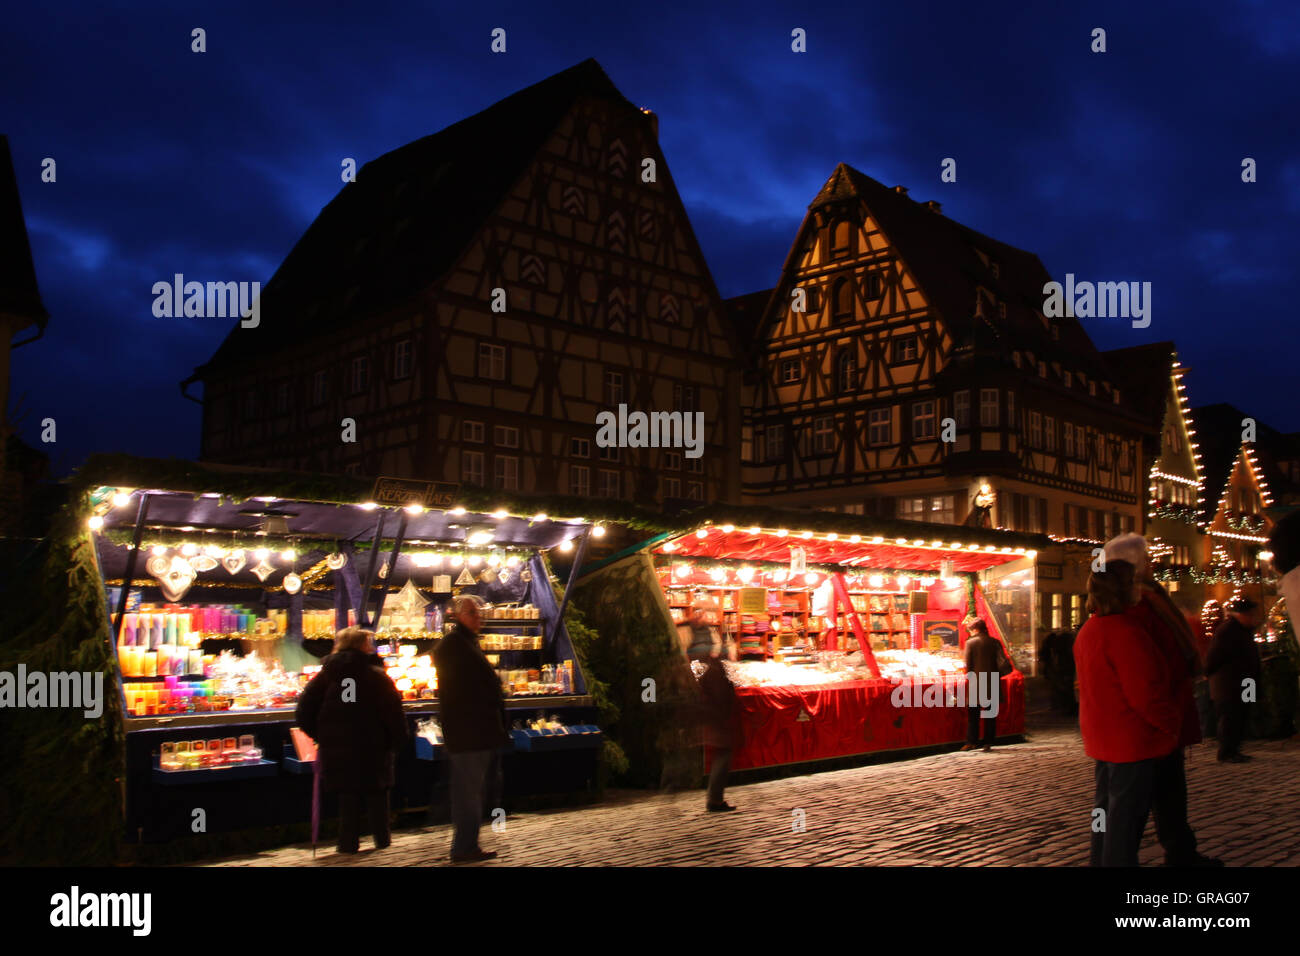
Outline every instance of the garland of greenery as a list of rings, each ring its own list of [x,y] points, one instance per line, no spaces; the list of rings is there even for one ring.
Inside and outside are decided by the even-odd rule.
[[[1258,534],[1262,532],[1265,522],[1262,516],[1250,514],[1237,514],[1229,512],[1226,518],[1226,522],[1231,529],[1238,532]]]
[[[93,544],[84,529],[90,503],[80,495],[62,509],[40,551],[40,559],[19,569],[12,585],[21,600],[8,602],[0,629],[0,669],[13,672],[20,662],[30,671],[99,673],[103,675],[103,715],[87,720],[79,709],[16,709],[6,712],[4,733],[0,735],[0,760],[5,768],[6,784],[0,796],[0,860],[27,865],[108,865],[117,861],[123,826],[123,791],[125,776],[125,738],[105,596]]]
[[[1198,514],[1196,509],[1191,506],[1158,501],[1152,509],[1153,517],[1182,521],[1195,526],[1198,522]]]

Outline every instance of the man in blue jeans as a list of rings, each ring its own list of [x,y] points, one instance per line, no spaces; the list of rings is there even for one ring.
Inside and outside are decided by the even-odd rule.
[[[479,598],[464,594],[453,601],[454,625],[448,630],[434,651],[438,682],[439,707],[445,744],[451,763],[451,814],[454,831],[450,857],[453,863],[487,860],[497,856],[497,852],[481,850],[478,840],[489,776],[496,752],[508,742],[503,693],[498,676],[480,648],[478,637],[481,626]]]

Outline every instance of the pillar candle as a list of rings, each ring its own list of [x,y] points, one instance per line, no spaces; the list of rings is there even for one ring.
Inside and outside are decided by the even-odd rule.
[[[185,644],[189,636],[191,629],[191,617],[189,613],[182,613],[177,615],[177,644]]]
[[[177,615],[174,613],[167,613],[165,620],[165,642],[173,645],[177,643],[178,633]]]
[[[144,655],[144,662],[142,672],[143,676],[152,677],[157,676],[157,652],[153,650],[147,650]]]
[[[188,652],[187,669],[187,674],[202,674],[202,654],[200,649],[193,649]]]
[[[129,646],[134,644],[136,640],[136,629],[137,615],[134,613],[126,613],[123,617],[123,630],[121,643]]]

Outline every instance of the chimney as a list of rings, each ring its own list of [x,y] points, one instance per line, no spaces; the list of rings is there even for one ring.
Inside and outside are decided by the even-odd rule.
[[[941,204],[937,201],[931,200],[924,203],[924,204],[929,211],[936,213],[941,213]]]
[[[901,195],[906,196],[908,193],[908,188],[901,185],[897,185],[893,187],[895,192]]]
[[[659,119],[656,113],[647,108],[642,108],[641,111],[649,120],[654,137],[658,142],[659,136]]]

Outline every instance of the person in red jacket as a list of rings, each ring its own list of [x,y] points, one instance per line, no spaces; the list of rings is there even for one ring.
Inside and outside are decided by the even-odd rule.
[[[1157,765],[1152,807],[1158,840],[1164,849],[1166,866],[1219,866],[1222,862],[1198,853],[1196,836],[1187,819],[1187,789],[1184,748],[1202,742],[1201,721],[1196,701],[1194,681],[1201,671],[1201,663],[1194,636],[1184,616],[1152,575],[1145,538],[1131,533],[1112,538],[1105,546],[1105,561],[1124,560],[1133,566],[1139,601],[1124,613],[1150,636],[1166,664],[1169,694],[1181,717],[1178,744]]]
[[[1153,641],[1126,612],[1138,602],[1133,566],[1126,561],[1107,561],[1105,571],[1096,572],[1090,577],[1088,606],[1091,616],[1078,633],[1074,650],[1079,685],[1080,727],[1086,753],[1096,761],[1091,866],[1136,866],[1138,851],[1151,807],[1159,761],[1177,747],[1183,716],[1170,694],[1170,679],[1166,663]]]

